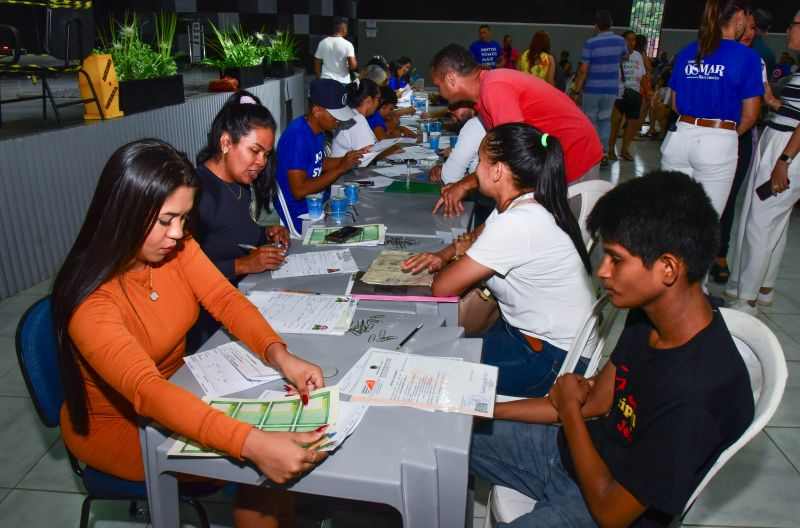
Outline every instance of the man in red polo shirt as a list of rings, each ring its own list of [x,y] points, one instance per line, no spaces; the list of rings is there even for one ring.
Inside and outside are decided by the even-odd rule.
[[[564,153],[567,183],[572,184],[582,180],[597,179],[600,175],[598,166],[603,154],[602,146],[594,128],[589,120],[567,95],[534,76],[522,72],[505,69],[487,71],[480,69],[469,51],[460,46],[453,44],[444,48],[435,55],[430,65],[431,79],[441,95],[451,103],[465,101],[473,103],[487,129],[509,122],[525,122],[557,138],[561,142]],[[477,188],[477,179],[474,172],[457,183],[443,188],[442,194],[433,211],[444,205],[445,217],[463,212],[462,200],[473,190]]]

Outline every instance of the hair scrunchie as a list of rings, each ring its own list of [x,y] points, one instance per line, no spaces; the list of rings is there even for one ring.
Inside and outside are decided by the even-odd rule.
[[[549,136],[549,134],[545,133],[543,133],[540,139],[542,147],[546,148],[547,146],[547,139]]]

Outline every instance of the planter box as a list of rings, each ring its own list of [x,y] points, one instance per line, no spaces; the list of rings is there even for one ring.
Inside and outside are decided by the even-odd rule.
[[[267,69],[269,77],[276,78],[283,78],[288,77],[294,74],[294,61],[285,62],[281,61],[282,62],[273,62],[268,65]]]
[[[119,82],[120,94],[119,108],[127,115],[138,113],[171,105],[183,103],[185,101],[182,75],[174,75],[176,76]]]
[[[239,83],[239,88],[242,89],[261,85],[263,82],[263,69],[261,65],[241,68],[232,68],[226,69],[223,73],[224,76],[228,76],[236,78]]]

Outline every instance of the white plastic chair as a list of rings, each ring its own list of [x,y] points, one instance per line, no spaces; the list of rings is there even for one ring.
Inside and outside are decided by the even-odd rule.
[[[285,198],[280,187],[281,186],[277,186],[277,194],[279,205],[281,208],[283,216],[281,217],[287,219],[285,223],[281,218],[281,223],[288,229],[291,238],[296,239],[302,239],[302,235],[295,228],[291,219],[291,215],[288,208]]]
[[[762,430],[777,410],[783,395],[788,375],[784,354],[778,340],[768,327],[756,318],[734,310],[721,308],[720,312],[748,369],[755,405],[754,418],[750,425],[734,443],[721,453],[688,500],[681,516],[681,521],[707,484],[729,459]],[[484,521],[484,528],[492,528],[496,522],[509,522],[531,511],[535,505],[536,501],[514,490],[501,486],[493,486],[490,491],[487,506],[487,514]]]
[[[600,179],[581,182],[568,187],[568,200],[578,196],[581,196],[580,207],[580,211],[577,218],[581,231],[584,242],[591,253],[592,243],[590,234],[586,228],[586,220],[599,198],[615,187],[614,184],[606,180],[598,180]]]
[[[573,372],[581,357],[589,358],[589,362],[584,375],[591,378],[597,370],[606,341],[618,314],[619,310],[611,304],[607,295],[604,295],[596,301],[585,317],[578,332],[573,340],[558,375],[568,372]]]

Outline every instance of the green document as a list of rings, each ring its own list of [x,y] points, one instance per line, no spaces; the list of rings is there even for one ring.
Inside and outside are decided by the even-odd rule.
[[[261,400],[218,398],[203,398],[214,408],[232,417],[264,431],[305,432],[313,431],[324,425],[336,425],[339,417],[339,395],[338,388],[334,386],[315,391],[310,395],[308,405],[303,406],[299,397],[291,397],[278,400]],[[220,457],[224,454],[205,448],[198,443],[180,435],[167,456],[190,457]]]
[[[391,193],[425,194],[439,196],[442,185],[432,183],[395,181],[387,187],[385,188],[384,192]]]

